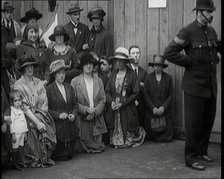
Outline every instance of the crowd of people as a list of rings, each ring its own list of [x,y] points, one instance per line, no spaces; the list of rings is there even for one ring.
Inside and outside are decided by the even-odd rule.
[[[49,167],[55,165],[55,161],[72,159],[74,153],[102,153],[105,149],[105,144],[110,145],[116,149],[141,146],[146,138],[158,142],[170,142],[173,138],[173,112],[172,107],[173,85],[171,76],[163,70],[169,65],[165,62],[165,58],[174,63],[185,66],[192,62],[178,53],[188,45],[184,46],[187,36],[183,33],[190,33],[183,30],[165,50],[165,57],[160,54],[154,54],[152,63],[147,64],[154,69],[149,75],[139,64],[141,58],[141,50],[139,46],[133,45],[128,49],[120,46],[113,52],[110,32],[104,28],[102,23],[106,14],[102,8],[91,9],[87,15],[93,26],[90,30],[87,25],[80,22],[80,14],[82,10],[77,3],[71,3],[66,13],[70,18],[70,22],[64,25],[59,25],[54,28],[54,32],[48,37],[51,42],[47,47],[41,36],[43,30],[38,26],[38,21],[43,15],[34,8],[26,12],[25,16],[19,21],[27,24],[21,29],[19,25],[12,17],[14,8],[9,1],[3,3],[1,30],[2,36],[1,51],[2,79],[1,83],[2,109],[1,123],[2,143],[2,162],[10,161],[13,169],[22,171],[27,167]],[[186,153],[186,165],[203,171],[204,167],[190,157],[190,154]],[[194,97],[195,103],[191,108],[201,102],[196,103],[196,98],[194,94],[195,87],[189,87],[186,91],[186,103]],[[193,141],[193,137],[187,130],[187,144]],[[207,154],[207,147],[203,148],[202,157],[210,159]],[[198,88],[199,95],[213,95],[208,92],[201,93]],[[195,113],[196,109],[190,109],[186,106],[187,110]],[[188,112],[186,117],[194,119]],[[213,99],[209,105],[216,104]],[[196,8],[203,11],[209,9]],[[214,115],[215,107],[210,117]],[[208,130],[205,135],[209,138]],[[180,49],[177,45],[182,45]],[[217,59],[213,59],[215,64]],[[189,81],[189,86],[193,83]]]

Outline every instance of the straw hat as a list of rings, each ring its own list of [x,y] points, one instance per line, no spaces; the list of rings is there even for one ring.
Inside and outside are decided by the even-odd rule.
[[[59,59],[54,61],[50,64],[49,70],[50,70],[49,76],[50,75],[51,75],[63,69],[69,69],[69,66],[66,66],[64,60],[63,59]]]

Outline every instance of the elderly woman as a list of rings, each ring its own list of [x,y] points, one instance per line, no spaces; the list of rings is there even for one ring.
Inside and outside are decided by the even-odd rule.
[[[125,65],[130,62],[129,57],[128,59],[129,54],[128,50],[123,47],[116,48],[115,55],[114,59],[118,62],[118,69],[114,70],[110,76],[107,84],[106,91],[107,103],[111,107],[107,109],[107,121],[109,122],[110,136],[110,143],[116,148],[135,147],[140,145],[143,143],[145,136],[145,132],[143,128],[139,127],[138,111],[135,105],[135,101],[138,95],[139,91],[139,86],[137,82],[137,78],[134,71],[133,71]]]
[[[78,109],[77,101],[75,97],[73,89],[71,85],[64,82],[65,78],[65,70],[70,67],[66,66],[63,59],[59,59],[52,62],[50,66],[50,75],[54,77],[54,82],[52,83],[46,88],[47,92],[49,112],[52,116],[55,122],[57,143],[56,148],[52,155],[52,159],[57,160],[68,160],[72,158],[74,150],[75,141],[77,137],[78,133],[78,129],[75,122],[78,117],[77,115]]]
[[[82,74],[72,80],[71,83],[74,89],[75,95],[77,98],[78,102],[80,119],[77,120],[79,131],[80,141],[81,145],[87,153],[98,153],[104,151],[105,147],[102,141],[102,134],[107,132],[106,126],[104,120],[102,113],[103,112],[106,100],[103,84],[101,79],[96,76],[92,74],[94,65],[98,64],[93,57],[88,51],[81,56],[80,60],[81,62],[79,66],[83,70]]]
[[[55,126],[54,122],[51,116],[48,112],[48,103],[46,91],[41,80],[33,76],[34,72],[34,66],[37,66],[37,62],[35,62],[33,55],[25,54],[20,60],[20,66],[19,70],[21,71],[22,75],[20,79],[15,82],[14,88],[22,92],[24,97],[23,102],[23,110],[27,119],[28,129],[27,141],[24,147],[25,158],[27,166],[36,167],[44,167],[54,165],[54,161],[50,159],[52,153],[55,148],[56,143]]]
[[[18,60],[24,55],[27,53],[30,53],[34,55],[32,56],[36,56],[35,60],[38,64],[39,65],[35,68],[34,75],[35,77],[41,79],[41,80],[45,80],[46,76],[46,71],[47,67],[46,60],[46,52],[44,48],[38,42],[39,30],[39,26],[35,23],[29,23],[26,28],[26,29],[24,33],[24,37],[21,43],[17,48],[16,55]]]
[[[79,59],[78,61],[76,50],[71,47],[70,46],[65,44],[70,38],[70,37],[66,32],[63,26],[59,25],[54,28],[54,32],[53,34],[49,36],[49,39],[54,42],[54,45],[50,48],[49,48],[47,52],[48,58],[48,66],[54,61],[58,59],[63,59],[65,63],[65,65],[69,66],[69,68],[66,72],[65,77],[65,82],[70,83],[73,78],[77,76],[81,73],[81,71],[77,69],[78,63],[79,65]]]
[[[144,125],[147,132],[147,133],[152,140],[159,142],[167,142],[172,140],[173,134],[172,104],[173,86],[172,79],[170,75],[163,71],[163,69],[167,67],[168,65],[164,63],[165,60],[163,56],[159,55],[154,55],[153,58],[153,62],[148,64],[154,68],[153,72],[146,76],[144,90],[144,96],[147,109],[145,121],[145,125]],[[165,130],[156,131],[152,125],[151,122],[152,118],[159,117],[164,116],[167,124],[164,129]]]

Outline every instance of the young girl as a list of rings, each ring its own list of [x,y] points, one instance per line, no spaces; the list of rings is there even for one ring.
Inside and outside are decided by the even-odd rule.
[[[23,171],[23,168],[27,166],[24,163],[24,150],[23,152],[24,140],[25,142],[27,138],[27,134],[26,132],[28,131],[27,124],[24,113],[23,112],[21,108],[22,102],[23,97],[21,92],[18,90],[13,90],[10,94],[10,98],[12,106],[10,107],[11,109],[11,120],[12,122],[10,126],[10,131],[12,135],[12,144],[13,152],[12,156],[13,162],[12,168],[16,170]]]

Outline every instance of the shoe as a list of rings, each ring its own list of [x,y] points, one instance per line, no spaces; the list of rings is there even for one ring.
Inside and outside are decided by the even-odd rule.
[[[210,156],[206,155],[201,155],[200,154],[199,159],[201,159],[208,162],[213,162],[213,160]]]
[[[187,163],[186,162],[186,167],[189,167],[196,170],[205,170],[205,166],[201,165],[199,162],[195,162],[191,164]]]

